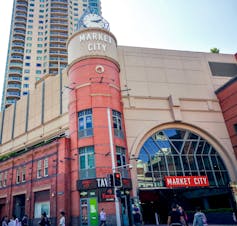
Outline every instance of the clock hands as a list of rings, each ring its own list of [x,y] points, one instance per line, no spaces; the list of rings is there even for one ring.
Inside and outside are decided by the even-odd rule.
[[[93,22],[97,23],[103,20],[101,19],[97,19],[99,20],[91,20],[91,22]]]

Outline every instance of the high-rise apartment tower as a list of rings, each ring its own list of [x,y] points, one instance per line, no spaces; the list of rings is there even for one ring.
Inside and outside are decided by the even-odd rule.
[[[3,109],[14,103],[16,101],[23,95],[28,95],[30,89],[35,86],[36,82],[46,75],[54,75],[67,66],[67,51],[66,44],[68,37],[77,29],[78,20],[88,8],[99,14],[101,13],[101,5],[100,0],[14,0],[11,25],[7,58],[1,108]]]

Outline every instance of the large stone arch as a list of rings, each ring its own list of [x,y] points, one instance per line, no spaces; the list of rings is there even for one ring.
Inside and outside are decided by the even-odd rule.
[[[203,130],[203,129],[191,124],[175,122],[171,122],[173,123],[166,123],[154,126],[154,125],[148,129],[149,128],[144,129],[136,139],[132,145],[130,154],[131,164],[136,165],[136,160],[138,157],[141,149],[146,140],[152,135],[156,132],[161,130],[173,128],[182,129],[188,130],[199,135],[200,136],[204,139],[208,141],[208,143],[214,147],[222,159],[228,172],[231,181],[237,181],[237,170],[235,166],[236,164],[236,160],[232,147],[231,148],[231,149],[225,146],[224,145],[224,144],[220,142],[220,138],[215,134],[211,134],[208,132]],[[133,184],[134,194],[136,194],[137,182],[136,180],[133,180]],[[133,167],[132,172],[133,178],[137,177],[136,171],[136,167]]]

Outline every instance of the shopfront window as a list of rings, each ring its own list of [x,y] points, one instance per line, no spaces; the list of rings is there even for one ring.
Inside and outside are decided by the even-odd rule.
[[[174,129],[166,129],[155,133],[147,139],[141,149],[137,163],[137,171],[139,187],[152,187],[156,186],[160,187],[164,186],[164,176],[207,176],[209,181],[210,186],[217,187],[228,185],[229,181],[230,181],[227,170],[220,156],[213,146],[200,136],[188,130],[177,129],[173,128]]]

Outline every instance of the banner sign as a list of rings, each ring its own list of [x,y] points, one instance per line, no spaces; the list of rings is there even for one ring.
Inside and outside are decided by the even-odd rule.
[[[99,197],[99,202],[113,202],[115,201],[115,197],[114,190],[113,188],[108,188],[106,189],[104,188],[99,190],[99,194],[98,199]]]
[[[165,181],[166,187],[172,188],[177,187],[200,187],[209,186],[209,184],[208,177],[206,176],[165,176]]]

